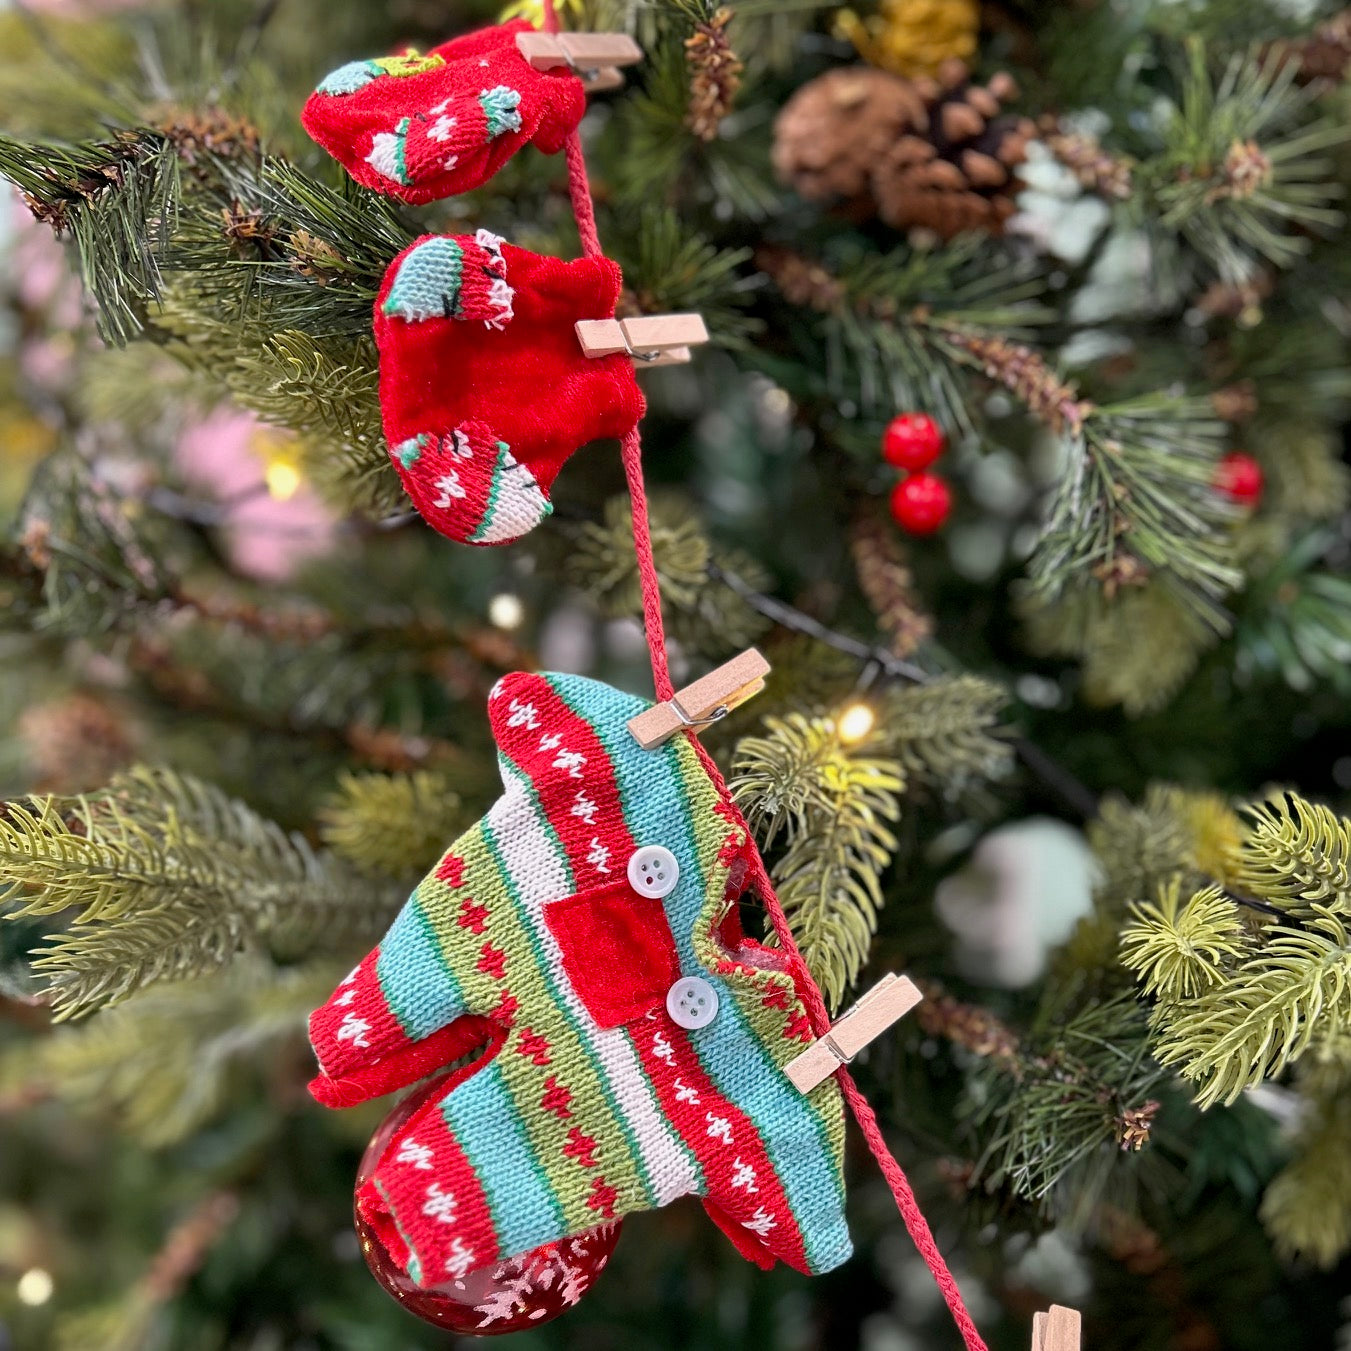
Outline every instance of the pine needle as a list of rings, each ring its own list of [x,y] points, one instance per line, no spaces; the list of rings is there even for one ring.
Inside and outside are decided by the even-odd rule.
[[[866,754],[866,745],[845,747],[832,721],[793,713],[784,719],[766,718],[766,735],[741,738],[733,762],[733,792],[765,844],[783,837],[785,849],[770,871],[794,936],[829,1005],[837,1008],[866,963],[883,899],[880,878],[898,843],[888,824],[899,818],[904,776],[899,762]]]
[[[162,769],[134,768],[118,776],[104,792],[61,802],[11,803],[0,823],[0,861],[9,883],[10,917],[74,914],[71,924],[37,952],[33,968],[47,979],[47,994],[60,1019],[118,1002],[152,983],[191,976],[227,965],[241,949],[273,950],[289,958],[374,936],[398,903],[398,889],[380,890],[209,784]]]

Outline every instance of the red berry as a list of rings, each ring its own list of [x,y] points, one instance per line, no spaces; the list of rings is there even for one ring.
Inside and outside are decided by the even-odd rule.
[[[918,473],[901,480],[893,489],[890,498],[891,514],[899,526],[911,534],[924,535],[934,533],[946,523],[951,509],[951,492],[945,480],[932,473]]]
[[[1217,490],[1232,501],[1247,506],[1255,506],[1260,501],[1264,486],[1264,476],[1261,467],[1253,457],[1243,451],[1234,451],[1223,456],[1218,465],[1215,480]]]
[[[882,453],[885,460],[898,468],[912,471],[924,469],[935,461],[945,450],[945,437],[935,420],[925,413],[905,413],[894,418],[885,429],[882,440]]]

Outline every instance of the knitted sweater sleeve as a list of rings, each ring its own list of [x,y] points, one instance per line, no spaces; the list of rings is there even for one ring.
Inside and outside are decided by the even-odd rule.
[[[411,895],[380,944],[346,977],[328,1001],[310,1016],[309,1031],[321,1072],[311,1085],[312,1095],[327,1106],[347,1106],[400,1089],[479,1047],[493,1051],[504,1030],[492,1018],[493,1008],[471,976],[475,959],[482,960],[476,933],[481,933],[487,909],[476,897],[488,896],[497,878],[480,822],[457,840]]]

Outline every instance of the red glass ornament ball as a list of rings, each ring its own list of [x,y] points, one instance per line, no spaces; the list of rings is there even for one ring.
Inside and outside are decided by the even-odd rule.
[[[914,471],[926,468],[942,455],[946,444],[945,436],[934,419],[925,413],[907,413],[895,417],[885,429],[882,440],[882,455],[888,463],[903,470]]]
[[[396,1263],[376,1232],[358,1210],[354,1216],[361,1252],[378,1283],[409,1312],[435,1326],[463,1335],[490,1336],[517,1332],[549,1322],[580,1301],[606,1265],[618,1241],[621,1221],[614,1221],[543,1246],[528,1253],[488,1265],[434,1285],[418,1286]],[[406,1097],[386,1117],[371,1138],[358,1168],[357,1189],[369,1177],[397,1130],[425,1101],[443,1091],[444,1074]]]
[[[951,493],[946,481],[937,475],[929,473],[916,473],[900,481],[891,492],[890,508],[893,518],[902,529],[914,535],[926,535],[938,531],[946,522],[950,514],[952,501]]]
[[[1234,451],[1223,456],[1218,465],[1215,483],[1219,492],[1234,502],[1247,506],[1255,506],[1261,499],[1264,486],[1264,474],[1258,462],[1250,455],[1241,451]]]

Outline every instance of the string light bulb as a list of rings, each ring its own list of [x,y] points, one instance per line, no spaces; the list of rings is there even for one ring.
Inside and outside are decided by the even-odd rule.
[[[16,1293],[20,1302],[31,1307],[43,1305],[51,1298],[54,1291],[54,1280],[49,1272],[39,1267],[35,1267],[26,1271],[19,1277],[16,1287]]]
[[[525,617],[524,605],[518,596],[508,591],[493,596],[488,605],[488,618],[494,626],[509,631],[520,627]]]
[[[841,741],[847,745],[857,744],[866,738],[872,730],[876,721],[876,715],[871,706],[865,703],[857,702],[847,707],[840,715],[837,721],[837,730]]]
[[[252,448],[263,462],[263,479],[269,495],[276,501],[285,502],[294,497],[305,484],[293,438],[262,428],[255,432],[251,439]]]

